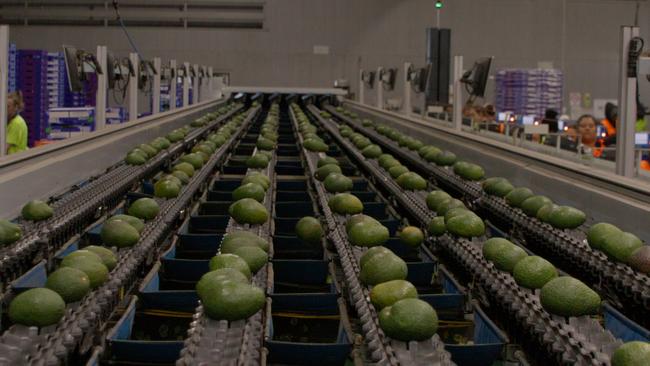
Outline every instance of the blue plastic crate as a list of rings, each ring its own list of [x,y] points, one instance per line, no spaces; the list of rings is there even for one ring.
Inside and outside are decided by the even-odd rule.
[[[624,342],[637,341],[650,342],[650,331],[644,328],[628,318],[610,305],[606,301],[603,305],[605,329],[611,332],[616,337],[620,339]]]

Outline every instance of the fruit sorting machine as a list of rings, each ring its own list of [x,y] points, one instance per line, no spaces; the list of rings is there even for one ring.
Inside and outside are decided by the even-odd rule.
[[[613,351],[625,338],[625,330],[618,332],[587,317],[565,318],[550,314],[540,304],[539,293],[520,287],[509,273],[498,270],[481,255],[482,238],[462,238],[450,233],[430,238],[413,253],[395,239],[398,227],[406,223],[425,229],[435,215],[426,204],[426,192],[435,187],[446,189],[491,223],[495,232],[541,255],[598,290],[611,304],[609,314],[617,314],[619,328],[637,329],[640,338],[645,335],[648,287],[647,276],[611,261],[566,232],[538,223],[495,198],[484,194],[479,184],[464,180],[450,170],[425,162],[418,156],[326,105],[291,104],[297,100],[276,94],[262,99],[262,105],[232,105],[228,111],[140,167],[121,164],[50,201],[56,216],[40,223],[19,222],[26,233],[22,240],[6,248],[2,264],[4,309],[33,265],[44,259],[51,269],[56,250],[86,235],[90,225],[121,208],[126,194],[147,194],[145,181],[237,113],[244,112],[246,118],[226,144],[221,145],[176,198],[161,201],[161,214],[147,223],[137,246],[118,250],[119,262],[106,284],[66,311],[61,321],[54,326],[37,328],[3,323],[1,363],[28,364],[127,364],[136,362],[187,365],[210,364],[318,364],[370,363],[385,365],[436,364],[489,364],[497,358],[512,360],[523,357],[503,347],[506,342],[522,346],[529,363],[608,365]],[[430,287],[431,275],[445,277],[443,296],[419,294],[441,314],[442,301],[455,301],[471,294],[487,305],[485,314],[477,302],[459,301],[456,311],[474,313],[474,341],[457,346],[440,332],[424,340],[406,342],[390,338],[382,327],[369,287],[361,281],[359,260],[366,250],[350,244],[345,217],[329,208],[331,194],[315,175],[325,154],[307,149],[295,113],[301,109],[327,144],[326,154],[342,162],[344,173],[356,177],[352,192],[361,197],[367,211],[389,228],[392,239],[385,245],[407,261],[410,278],[420,269],[427,267]],[[198,277],[189,280],[171,269],[182,263],[205,273],[208,260],[219,251],[223,236],[234,231],[249,231],[270,242],[269,261],[253,278],[253,283],[267,294],[263,307],[249,318],[229,321],[209,319],[201,302],[193,312],[181,314],[187,319],[187,332],[173,344],[180,353],[158,360],[152,353],[163,344],[130,333],[138,322],[138,300],[153,296],[198,301],[193,289]],[[372,159],[367,158],[339,133],[338,126],[346,124],[363,134],[427,179],[426,190],[405,190]],[[262,224],[238,223],[227,210],[233,188],[250,172],[264,173],[271,181],[262,202],[273,217]],[[280,105],[277,146],[265,168],[248,167],[240,157],[258,154],[255,140],[272,104]],[[300,216],[319,216],[326,229],[322,241],[314,248],[295,241],[294,227]],[[297,293],[291,293],[282,277],[284,261],[291,262],[294,283],[324,267],[324,288]],[[315,341],[316,336],[291,336],[284,316],[310,329],[335,319],[333,337],[327,341]],[[451,271],[440,265],[439,258]]]

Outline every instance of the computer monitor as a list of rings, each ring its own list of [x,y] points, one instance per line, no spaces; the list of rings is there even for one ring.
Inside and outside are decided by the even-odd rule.
[[[533,125],[535,121],[535,116],[533,115],[524,115],[522,118],[522,124],[525,125]]]
[[[649,144],[649,134],[647,133],[635,133],[635,145],[642,145],[644,146]]]
[[[563,120],[558,120],[558,132],[560,132],[564,131],[565,123]]]
[[[362,74],[362,79],[366,85],[370,88],[373,88],[374,83],[375,73],[374,71],[364,71]]]
[[[492,57],[483,57],[476,61],[472,69],[464,74],[461,79],[461,82],[467,85],[467,89],[472,99],[475,97],[484,97],[486,87],[490,69]]]
[[[507,114],[504,112],[499,112],[497,116],[497,120],[500,121],[506,121],[507,117]]]
[[[64,45],[63,48],[66,67],[66,72],[69,86],[71,91],[75,92],[79,92],[83,90],[83,82],[82,84],[83,76],[81,71],[80,73],[80,61],[78,55],[77,49],[71,46]]]

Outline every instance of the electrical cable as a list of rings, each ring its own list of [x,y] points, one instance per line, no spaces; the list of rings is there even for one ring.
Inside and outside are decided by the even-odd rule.
[[[125,34],[131,46],[137,55],[140,60],[142,59],[141,55],[138,49],[125,26],[123,21],[119,12],[119,5],[117,0],[113,0],[112,3],[114,9],[116,14],[116,20],[119,22],[120,26]]]

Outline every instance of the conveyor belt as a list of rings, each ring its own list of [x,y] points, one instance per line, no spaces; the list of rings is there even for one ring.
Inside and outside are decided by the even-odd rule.
[[[453,237],[448,234],[435,241],[435,245],[444,251],[446,257],[456,264],[457,269],[461,269],[484,289],[491,303],[496,305],[499,315],[510,327],[510,332],[517,335],[516,339],[527,347],[538,358],[568,365],[581,365],[604,364],[608,363],[608,356],[601,353],[598,348],[589,342],[587,337],[579,333],[575,328],[555,319],[542,308],[537,297],[519,287],[510,274],[496,270],[493,265],[484,259],[479,249],[467,240]],[[418,218],[420,226],[425,227],[435,215],[426,207],[424,192],[405,192],[395,184],[393,179],[380,170],[376,163],[371,163],[360,154],[356,148],[342,138],[332,123],[320,117],[317,109],[311,105],[310,110],[319,121],[322,127],[352,156],[356,158],[358,164],[365,166],[366,170],[372,171],[378,181],[396,197],[404,197],[400,201],[405,203],[401,208],[410,212],[410,216]],[[544,350],[536,355],[534,350]]]
[[[426,162],[415,153],[400,147],[394,142],[372,130],[361,126],[338,113],[333,107],[327,106],[327,111],[394,154],[407,161],[423,175],[434,179],[444,188],[450,190],[476,204],[479,211],[505,231],[515,230],[522,234],[527,246],[543,254],[551,254],[561,269],[597,288],[632,319],[645,326],[650,328],[650,318],[646,315],[650,309],[650,276],[636,272],[627,265],[610,261],[604,254],[593,250],[585,243],[584,234],[577,236],[575,231],[566,231],[554,228],[534,218],[526,216],[521,210],[508,206],[503,199],[484,194],[477,183],[464,181],[450,170]]]
[[[265,322],[264,316],[266,312],[264,308],[246,320],[231,321],[211,319],[203,313],[203,307],[199,306],[193,317],[193,321],[179,359],[176,365],[252,365],[259,365],[262,361],[262,353]],[[270,218],[265,224],[252,226],[238,224],[234,219],[230,218],[226,231],[227,233],[241,230],[253,232],[271,243],[272,227]],[[273,155],[266,169],[249,169],[248,172],[258,171],[269,177],[271,183],[263,202],[268,211],[271,212],[274,202],[275,188],[276,184],[274,170],[276,159],[276,153],[274,149]],[[267,291],[269,287],[269,273],[273,270],[270,263],[263,268],[259,270],[252,280],[252,284]],[[264,112],[259,117],[261,121],[265,116]],[[267,299],[266,307],[270,306]],[[272,255],[272,245],[269,253]]]
[[[366,287],[362,285],[359,279],[359,268],[357,254],[348,241],[347,234],[344,227],[344,218],[333,213],[328,206],[328,200],[330,196],[325,190],[322,183],[314,180],[313,183],[318,195],[318,199],[328,225],[328,237],[338,253],[351,301],[357,311],[370,357],[373,364],[382,365],[412,365],[429,364],[452,365],[451,356],[444,349],[444,345],[438,335],[434,335],[429,341],[411,342],[410,348],[403,342],[392,340],[385,336],[379,325],[377,312],[374,307],[369,301],[369,292]],[[317,153],[310,152],[303,148],[303,152],[308,166],[310,175],[314,175],[319,157]],[[297,131],[296,119],[292,111],[292,120]],[[303,147],[302,137],[298,135],[299,146]]]
[[[241,106],[221,116],[205,127],[193,130],[183,141],[172,145],[169,149],[159,154],[142,166],[132,166],[121,163],[108,169],[106,173],[92,179],[81,187],[63,196],[52,204],[54,214],[52,218],[41,222],[35,223],[23,220],[19,222],[26,234],[20,241],[0,251],[0,283],[3,291],[10,282],[21,275],[38,261],[43,258],[47,258],[74,235],[79,233],[103,212],[112,208],[118,203],[126,192],[143,178],[151,174],[180,153],[185,150],[187,146],[219,126],[232,115],[240,110]]]
[[[86,352],[92,345],[96,332],[109,317],[122,298],[135,284],[140,268],[152,254],[157,246],[169,235],[175,224],[183,215],[185,211],[216,166],[222,161],[238,136],[244,131],[259,108],[254,108],[249,111],[248,117],[229,141],[217,150],[183,190],[177,198],[160,202],[160,211],[156,218],[146,224],[141,236],[141,240],[133,247],[120,252],[117,265],[111,272],[108,281],[88,295],[76,307],[66,309],[66,314],[54,329],[43,329],[43,334],[39,336],[35,334],[12,334],[13,327],[2,337],[0,345],[7,349],[20,350],[27,364],[44,364],[53,365],[64,363],[69,353],[76,349],[80,354]]]

